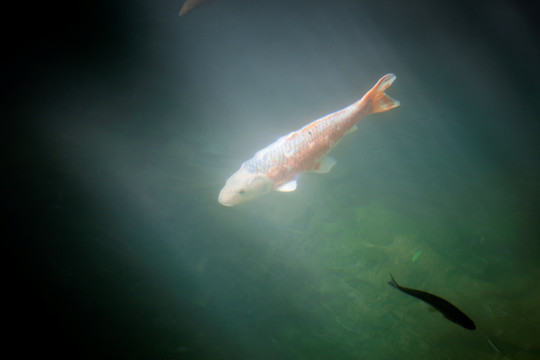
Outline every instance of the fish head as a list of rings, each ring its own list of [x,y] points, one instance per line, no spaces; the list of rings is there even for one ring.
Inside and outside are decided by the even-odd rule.
[[[225,186],[221,190],[218,197],[218,202],[222,205],[231,207],[255,199],[271,192],[274,186],[274,182],[268,177],[263,174],[257,173],[252,173],[241,167],[238,171],[233,174],[226,182]]]

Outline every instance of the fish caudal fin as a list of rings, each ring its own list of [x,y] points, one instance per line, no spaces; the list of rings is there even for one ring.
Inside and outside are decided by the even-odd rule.
[[[381,78],[373,88],[363,97],[361,101],[371,101],[371,106],[370,113],[377,113],[387,111],[394,108],[399,106],[400,102],[396,100],[385,94],[385,90],[389,88],[396,78],[395,74],[387,74]]]
[[[392,274],[390,274],[391,278],[391,281],[387,283],[391,286],[397,289],[399,289],[400,288],[396,281],[395,280]]]
[[[180,17],[185,15],[189,12],[210,2],[212,0],[187,0],[183,5],[179,13]]]

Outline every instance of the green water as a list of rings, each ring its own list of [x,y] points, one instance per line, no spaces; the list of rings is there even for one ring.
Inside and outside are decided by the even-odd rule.
[[[19,350],[65,358],[166,359],[492,359],[532,360],[540,358],[540,227],[539,72],[540,52],[531,44],[538,39],[530,11],[510,2],[385,2],[260,1],[217,0],[178,19],[179,3],[119,2],[117,6],[100,8],[71,34],[53,29],[26,49],[33,55],[19,65],[26,82],[13,87],[16,112],[29,118],[13,136],[14,171],[5,172],[16,184],[8,188],[10,219],[17,235],[17,265],[4,275],[15,282],[12,332]],[[329,174],[303,174],[294,193],[274,193],[238,207],[227,208],[217,204],[217,194],[229,176],[252,155],[281,136],[359,99],[382,75],[392,72],[398,77],[387,93],[401,102],[400,108],[367,117],[330,153],[338,162]],[[453,303],[475,321],[477,330],[469,331],[431,311],[428,305],[389,286],[390,272],[402,286],[431,292]]]

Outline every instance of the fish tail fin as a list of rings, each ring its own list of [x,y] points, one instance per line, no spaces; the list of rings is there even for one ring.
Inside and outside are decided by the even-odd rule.
[[[388,284],[397,289],[399,289],[399,286],[395,280],[392,274],[390,272],[391,280]]]
[[[361,101],[367,101],[371,102],[371,107],[369,113],[377,113],[387,111],[394,108],[399,106],[400,102],[396,100],[385,94],[385,90],[389,88],[396,78],[395,75],[390,73],[382,77],[372,89],[363,97]]]

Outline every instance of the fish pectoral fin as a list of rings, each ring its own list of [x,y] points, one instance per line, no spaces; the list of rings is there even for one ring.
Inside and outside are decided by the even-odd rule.
[[[317,162],[312,172],[316,173],[323,174],[330,172],[330,171],[337,162],[336,160],[329,156],[324,156]]]
[[[355,125],[349,129],[345,134],[346,135],[350,134],[358,130],[358,129],[357,125]]]
[[[297,186],[297,180],[296,178],[292,180],[277,187],[276,190],[280,192],[292,192],[296,190]]]

